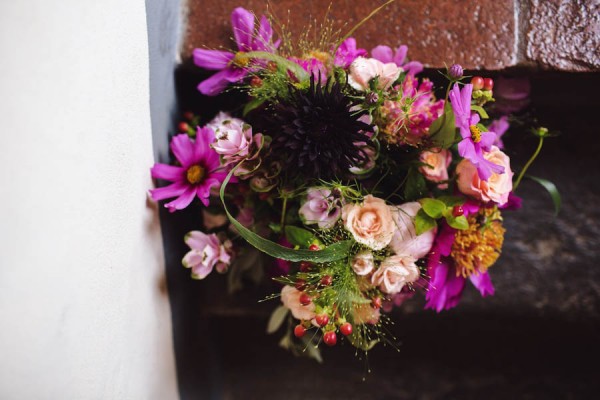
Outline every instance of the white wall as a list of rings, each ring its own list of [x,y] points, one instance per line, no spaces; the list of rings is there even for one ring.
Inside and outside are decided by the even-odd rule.
[[[148,49],[144,0],[102,0],[18,0],[0,1],[0,399],[168,399],[177,397],[171,335],[171,322],[165,285],[162,247],[156,212],[146,201],[146,191],[151,185],[148,169],[153,163],[149,103]]]

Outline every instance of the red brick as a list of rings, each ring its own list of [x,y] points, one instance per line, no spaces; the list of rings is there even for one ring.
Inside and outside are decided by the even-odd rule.
[[[527,40],[527,58],[545,68],[575,71],[598,71],[600,67],[600,2],[596,0],[529,0],[530,21],[526,36]]]
[[[423,62],[428,67],[442,67],[457,62],[470,69],[500,69],[515,65],[517,60],[515,0],[467,0],[455,1],[423,0],[397,0],[365,24],[355,33],[359,46],[369,50],[380,43],[394,47],[404,43],[409,46],[409,58]],[[232,48],[229,14],[236,6],[242,6],[259,14],[266,13],[266,1],[250,0],[190,0],[186,38],[183,50],[183,57],[188,58],[195,47],[222,48]],[[308,25],[311,16],[321,22],[329,4],[326,0],[280,0],[271,2],[274,14],[282,21],[286,21],[289,9],[291,31],[297,35]],[[344,33],[383,1],[370,0],[333,0],[330,15]]]

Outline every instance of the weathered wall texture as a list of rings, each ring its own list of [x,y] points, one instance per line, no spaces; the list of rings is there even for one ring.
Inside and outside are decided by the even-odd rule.
[[[0,399],[177,399],[169,306],[164,281],[164,261],[156,210],[146,204],[145,192],[152,186],[147,167],[153,162],[150,128],[148,50],[144,1],[60,1],[31,0],[0,3],[0,135],[3,144],[0,162],[0,286]]]
[[[409,46],[409,57],[422,62],[428,67],[441,68],[446,64],[461,63],[465,68],[496,70],[518,66],[570,71],[592,71],[600,69],[600,3],[596,0],[549,0],[470,0],[450,1],[428,0],[397,0],[362,26],[356,34],[360,46],[369,49],[379,44],[394,46],[405,44]],[[188,58],[195,47],[232,48],[229,14],[236,6],[243,6],[259,15],[267,12],[267,2],[256,0],[222,0],[216,1],[190,0],[188,24],[185,43],[182,52],[184,59]],[[327,10],[328,0],[280,0],[271,2],[271,12],[296,35],[303,31],[312,19],[321,22]],[[344,33],[384,1],[374,0],[331,0],[330,16]]]

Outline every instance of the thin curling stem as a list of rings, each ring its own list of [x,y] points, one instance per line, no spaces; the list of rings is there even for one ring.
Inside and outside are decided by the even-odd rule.
[[[539,142],[536,150],[524,167],[521,171],[514,185],[513,186],[513,192],[515,192],[521,181],[525,173],[530,166],[540,153],[543,144],[544,138],[543,136],[540,136]]]

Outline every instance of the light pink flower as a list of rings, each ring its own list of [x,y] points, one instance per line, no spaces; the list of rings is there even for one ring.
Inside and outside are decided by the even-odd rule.
[[[314,187],[308,189],[306,200],[299,210],[299,214],[305,224],[318,224],[319,228],[324,229],[328,229],[333,227],[340,217],[341,213],[341,202],[339,198],[334,198],[330,189]]]
[[[414,218],[421,207],[420,203],[416,202],[410,202],[392,208],[393,219],[396,225],[396,231],[390,243],[390,248],[397,254],[411,256],[417,259],[422,258],[429,253],[434,241],[436,233],[436,229],[432,229],[417,236],[414,223]]]
[[[416,259],[410,256],[398,255],[394,255],[383,260],[378,269],[372,274],[371,281],[374,286],[378,286],[384,293],[393,294],[399,293],[406,284],[414,282],[419,278],[419,270],[415,263]]]
[[[221,243],[215,234],[208,234],[198,231],[190,231],[185,238],[185,242],[191,249],[184,257],[182,261],[184,267],[192,269],[192,277],[195,279],[203,279],[216,267],[219,272],[225,271],[230,262],[230,256],[227,251],[225,245]]]
[[[514,174],[511,170],[509,157],[496,146],[492,146],[490,151],[483,154],[483,157],[489,162],[503,167],[504,171],[502,174],[494,173],[485,181],[480,178],[477,172],[477,167],[467,159],[462,160],[456,167],[456,171],[458,175],[458,187],[461,192],[476,199],[486,202],[494,202],[500,205],[504,205],[508,200],[509,194],[512,190],[512,179]]]
[[[355,255],[352,262],[352,266],[353,270],[357,275],[362,276],[368,275],[372,271],[374,267],[374,260],[373,255],[370,251],[366,250],[360,252]]]
[[[362,204],[349,204],[343,207],[342,216],[346,229],[351,233],[356,241],[369,247],[374,250],[380,250],[386,247],[391,241],[396,229],[390,209],[382,199],[367,195]]]
[[[315,307],[314,302],[307,305],[302,305],[300,302],[300,297],[302,293],[293,287],[287,285],[282,288],[281,295],[281,300],[284,306],[288,308],[291,312],[294,317],[299,320],[309,320],[313,319],[316,315],[314,311]]]
[[[258,133],[253,135],[251,126],[239,119],[230,117],[228,114],[221,112],[206,126],[214,130],[216,140],[210,145],[214,150],[223,157],[223,165],[228,165],[233,163],[237,163],[243,159],[251,157],[256,150],[262,148],[262,134]]]
[[[388,89],[398,78],[403,69],[392,62],[386,63],[385,64],[380,61],[373,58],[368,58],[358,57],[351,63],[348,79],[348,83],[357,90],[362,91],[369,89],[369,82],[378,76],[378,81],[377,88],[383,90]]]
[[[427,180],[434,182],[444,182],[448,180],[448,167],[453,159],[450,151],[446,149],[432,149],[432,151],[423,151],[420,155],[420,161],[428,165],[421,166],[419,170]],[[448,183],[440,183],[437,188],[444,189],[448,187]]]

